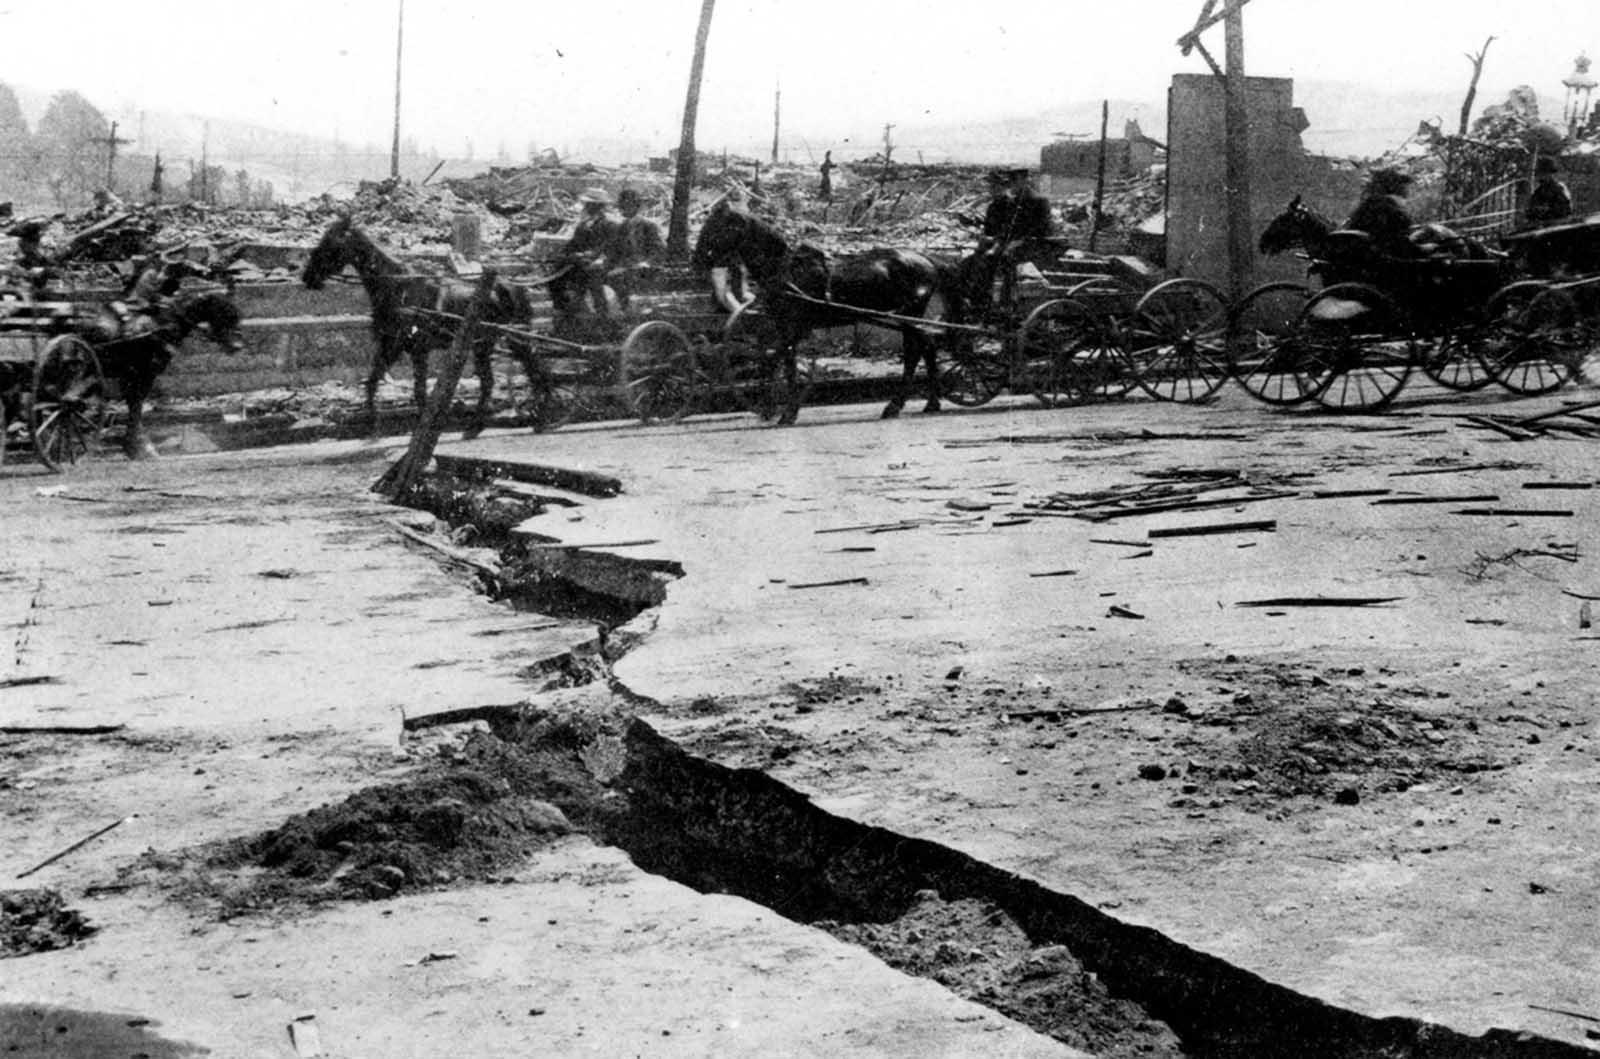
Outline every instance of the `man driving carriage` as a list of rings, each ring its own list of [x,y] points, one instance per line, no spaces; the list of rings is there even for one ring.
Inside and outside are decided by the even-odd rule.
[[[996,274],[1001,278],[1003,304],[1010,304],[1018,265],[1033,262],[1045,253],[1053,228],[1049,202],[1032,189],[1027,169],[991,170],[987,178],[992,198],[985,212],[980,241],[971,262],[967,286],[974,294],[978,310],[989,306]]]

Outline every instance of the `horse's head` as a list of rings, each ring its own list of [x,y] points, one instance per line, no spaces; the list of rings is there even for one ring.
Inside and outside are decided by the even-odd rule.
[[[788,252],[782,273],[785,286],[814,298],[824,299],[828,298],[829,274],[829,262],[826,254],[821,248],[809,243],[801,243]]]
[[[302,272],[302,282],[308,289],[321,290],[327,279],[356,262],[359,249],[356,241],[360,236],[359,229],[355,228],[348,215],[341,215],[325,232],[310,254]]]
[[[1321,240],[1332,230],[1333,225],[1304,202],[1302,196],[1296,195],[1285,210],[1269,222],[1259,239],[1258,248],[1263,255],[1274,255],[1298,247],[1309,247]]]
[[[708,216],[697,238],[691,260],[695,267],[702,270],[726,266],[731,258],[742,262],[759,281],[764,277],[770,279],[778,275],[784,267],[789,248],[786,239],[773,225],[742,210],[719,204]]]
[[[203,330],[213,343],[230,353],[240,352],[244,347],[242,327],[242,314],[232,297],[222,292],[209,292],[180,300],[174,307],[173,312],[180,333],[179,338],[196,329]]]

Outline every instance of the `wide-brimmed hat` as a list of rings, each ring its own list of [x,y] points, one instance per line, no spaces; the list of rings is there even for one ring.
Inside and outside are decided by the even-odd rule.
[[[611,196],[604,188],[592,187],[583,190],[578,197],[579,204],[599,204],[606,205],[611,203]]]
[[[1370,174],[1368,184],[1374,190],[1387,193],[1402,191],[1408,188],[1413,182],[1413,177],[1408,173],[1394,167],[1384,167],[1373,170]]]

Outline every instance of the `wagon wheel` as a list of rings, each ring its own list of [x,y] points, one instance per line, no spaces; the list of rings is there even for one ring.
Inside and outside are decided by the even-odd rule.
[[[1557,389],[1576,374],[1595,337],[1569,292],[1539,281],[1518,282],[1498,292],[1490,301],[1488,334],[1479,346],[1478,354],[1485,370],[1497,383],[1514,392],[1526,395],[1542,394]]]
[[[1141,387],[1157,400],[1195,402],[1208,398],[1229,378],[1227,349],[1228,307],[1225,298],[1214,286],[1196,279],[1175,279],[1156,285],[1139,300],[1129,321],[1126,346]]]
[[[660,421],[673,422],[690,413],[697,397],[699,376],[693,348],[688,336],[678,327],[666,321],[656,320],[640,324],[627,337],[618,353],[617,382],[624,404],[644,422]]]
[[[1003,391],[1009,379],[1009,369],[997,342],[980,341],[969,349],[958,350],[941,373],[941,388],[943,396],[962,407],[977,407],[990,402]]]
[[[816,346],[803,340],[796,348],[796,392],[790,393],[783,375],[784,366],[776,350],[780,337],[779,330],[770,317],[757,311],[744,310],[730,317],[723,333],[712,391],[713,396],[725,396],[738,409],[755,413],[763,420],[774,419],[792,402],[796,407],[804,404],[817,377]]]
[[[1023,365],[1024,383],[1046,409],[1122,393],[1132,382],[1121,352],[1109,338],[1106,328],[1081,301],[1068,297],[1044,302],[1031,312],[1021,326],[1019,360]]]
[[[107,436],[112,417],[105,378],[93,347],[75,335],[61,335],[48,341],[35,366],[32,399],[29,411],[32,438],[36,454],[47,467],[57,471],[81,461],[103,456],[111,449]]]
[[[1297,371],[1302,386],[1324,407],[1332,411],[1353,412],[1378,410],[1392,401],[1405,384],[1416,361],[1417,340],[1409,323],[1391,299],[1370,285],[1347,282],[1325,288],[1308,301],[1296,321],[1293,339],[1299,347],[1302,365]]]
[[[1138,302],[1140,292],[1123,282],[1102,275],[1070,287],[1066,295],[1085,308],[1095,326],[1091,345],[1080,351],[1073,361],[1073,371],[1068,380],[1073,388],[1072,398],[1079,401],[1103,400],[1122,396],[1136,384],[1135,370],[1122,341],[1117,318]],[[1114,308],[1103,308],[1107,302]]]
[[[1248,293],[1232,313],[1229,335],[1230,370],[1237,382],[1255,398],[1272,405],[1292,405],[1310,398],[1316,386],[1301,372],[1304,349],[1296,341],[1295,324],[1311,293],[1304,285],[1287,282],[1274,282],[1258,287]]]

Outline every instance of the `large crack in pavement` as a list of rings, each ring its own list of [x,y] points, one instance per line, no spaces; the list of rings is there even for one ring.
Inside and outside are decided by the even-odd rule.
[[[177,854],[150,854],[127,871],[126,878],[170,887],[226,916],[340,900],[363,900],[502,877],[559,837],[575,830],[626,852],[639,867],[708,894],[734,894],[862,947],[904,973],[925,977],[1069,1045],[1102,1055],[1488,1057],[1589,1055],[1586,1049],[1526,1033],[1495,1029],[1474,1037],[1417,1018],[1373,1018],[1283,987],[1145,927],[1127,924],[1075,897],[941,844],[835,815],[758,768],[731,768],[694,755],[637,716],[662,711],[615,679],[609,667],[642,634],[674,571],[611,553],[529,549],[506,540],[502,530],[479,526],[479,538],[503,545],[498,590],[503,599],[566,607],[567,614],[597,622],[605,650],[562,670],[560,701],[460,710],[436,721],[484,720],[486,726],[440,743],[432,759],[399,782],[373,787],[259,834]],[[412,718],[407,728],[430,728],[426,718]]]

